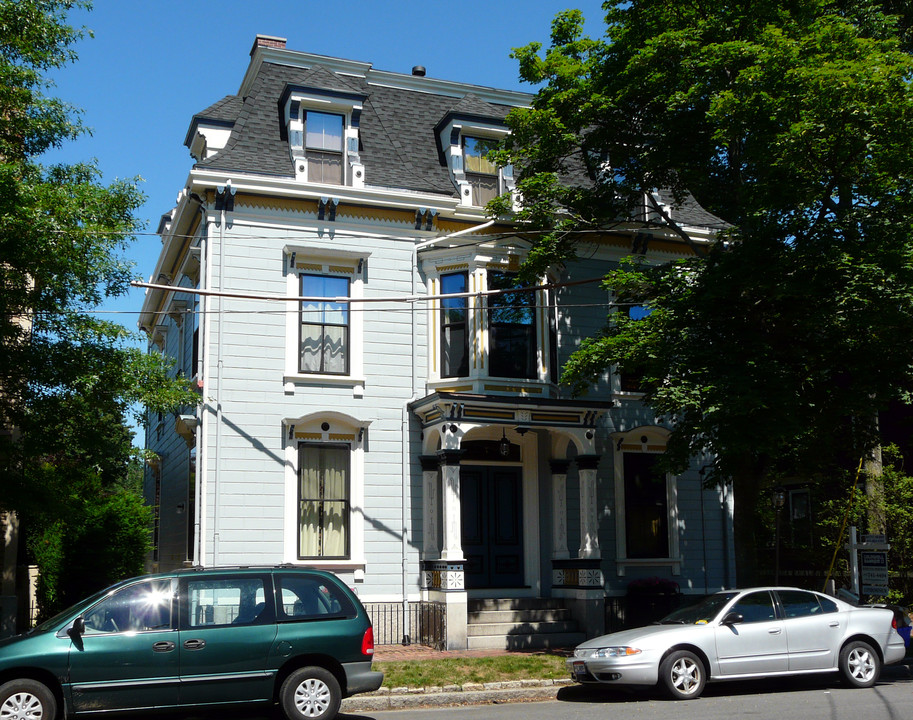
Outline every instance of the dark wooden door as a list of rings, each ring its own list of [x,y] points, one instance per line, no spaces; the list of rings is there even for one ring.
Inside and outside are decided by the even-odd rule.
[[[467,589],[517,587],[524,585],[523,561],[522,496],[522,475],[519,467],[487,467],[463,466],[460,473],[463,553],[466,559],[465,577]]]

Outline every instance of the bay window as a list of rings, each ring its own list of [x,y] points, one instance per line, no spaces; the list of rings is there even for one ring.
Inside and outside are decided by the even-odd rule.
[[[441,377],[458,377],[467,375],[469,366],[468,305],[468,297],[441,299]],[[467,293],[467,281],[468,277],[466,271],[441,275],[441,295]]]
[[[532,379],[537,378],[536,312],[534,292],[520,290],[489,296],[488,301],[489,362],[489,375],[497,377]],[[488,290],[508,290],[514,287],[514,275],[504,272],[490,271],[488,275]]]

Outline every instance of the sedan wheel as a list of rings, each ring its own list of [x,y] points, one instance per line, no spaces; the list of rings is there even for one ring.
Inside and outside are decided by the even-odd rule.
[[[54,720],[56,713],[56,700],[50,690],[44,685],[36,681],[23,679],[10,681],[0,686],[0,720]]]
[[[667,693],[674,699],[693,699],[699,697],[705,685],[706,679],[703,663],[695,654],[687,651],[676,651],[667,656],[661,664],[659,672],[661,684]]]
[[[337,714],[341,700],[341,694],[338,682],[333,674],[323,668],[317,667],[306,667],[293,672],[284,682],[280,691],[280,701],[283,712],[289,720],[302,720],[306,718],[321,720],[330,720]]]
[[[863,688],[874,686],[880,676],[881,664],[880,658],[870,645],[861,641],[853,641],[844,646],[840,653],[839,666],[843,678],[850,686]]]

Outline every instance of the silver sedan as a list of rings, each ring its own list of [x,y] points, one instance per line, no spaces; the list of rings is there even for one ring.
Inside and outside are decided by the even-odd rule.
[[[851,687],[870,687],[877,682],[882,665],[900,661],[906,655],[903,640],[892,625],[893,613],[886,609],[856,607],[829,596],[795,588],[762,588],[722,591],[709,596],[690,607],[675,611],[658,624],[597,637],[578,646],[567,662],[572,678],[581,683],[616,685],[659,685],[674,699],[690,699],[699,697],[708,681],[729,680],[838,671]]]

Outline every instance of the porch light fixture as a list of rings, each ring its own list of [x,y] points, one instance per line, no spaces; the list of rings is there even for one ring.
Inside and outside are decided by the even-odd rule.
[[[502,437],[498,443],[498,448],[500,456],[505,458],[509,456],[511,443],[506,437],[504,428],[502,428]]]

